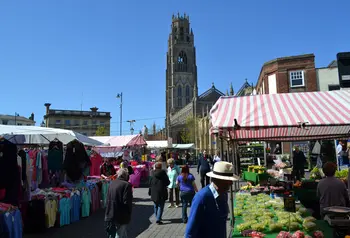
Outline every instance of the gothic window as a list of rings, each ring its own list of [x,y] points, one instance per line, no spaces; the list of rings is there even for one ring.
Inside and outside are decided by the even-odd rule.
[[[187,57],[185,52],[183,51],[181,51],[178,56],[177,61],[177,71],[180,72],[186,72],[187,70]]]
[[[177,89],[177,93],[178,107],[182,107],[182,88],[180,84]]]
[[[190,103],[190,88],[187,84],[186,87],[185,91],[186,99],[186,104]]]

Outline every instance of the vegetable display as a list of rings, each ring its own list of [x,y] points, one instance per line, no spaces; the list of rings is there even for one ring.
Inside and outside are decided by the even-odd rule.
[[[292,238],[305,237],[303,231],[308,232],[316,231],[315,217],[307,216],[307,210],[302,206],[298,204],[296,213],[284,212],[284,204],[282,199],[271,199],[269,195],[265,194],[260,194],[253,196],[247,193],[237,193],[235,200],[235,216],[240,217],[243,222],[240,224],[236,225],[235,230],[239,232],[243,235],[252,237],[251,235],[247,235],[248,231],[265,232],[275,233],[281,231],[297,231],[293,234],[286,232],[280,232],[277,237],[288,237]]]

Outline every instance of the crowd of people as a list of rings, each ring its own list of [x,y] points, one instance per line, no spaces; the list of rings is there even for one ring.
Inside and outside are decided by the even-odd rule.
[[[185,237],[226,237],[226,223],[229,212],[228,203],[228,197],[227,193],[234,179],[233,172],[233,167],[231,163],[221,161],[217,153],[213,159],[204,151],[200,157],[197,170],[201,177],[202,190],[198,189],[195,182],[195,176],[190,173],[190,169],[188,165],[178,166],[173,158],[168,159],[165,166],[161,158],[158,158],[151,176],[149,186],[149,195],[154,205],[154,214],[156,218],[156,224],[163,225],[162,218],[166,201],[169,200],[169,204],[168,208],[177,208],[181,203],[182,209],[182,220],[184,224],[187,224]],[[109,238],[123,238],[127,237],[127,226],[131,220],[132,206],[132,185],[128,183],[129,177],[129,172],[127,166],[123,165],[117,172],[117,179],[111,182],[108,190],[105,216],[106,230]],[[108,177],[111,173],[115,173],[107,160],[101,167],[101,175]],[[213,224],[221,229],[214,231],[210,228]],[[189,217],[187,211],[188,207],[192,207]]]

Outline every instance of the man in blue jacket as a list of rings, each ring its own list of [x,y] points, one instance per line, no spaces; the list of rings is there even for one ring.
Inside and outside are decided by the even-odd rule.
[[[200,174],[200,180],[202,188],[203,188],[207,185],[209,185],[210,179],[206,174],[211,171],[210,166],[210,164],[212,164],[211,158],[206,154],[206,151],[203,151],[203,155],[200,158],[198,162],[197,173]]]
[[[185,234],[185,238],[227,238],[227,220],[229,212],[228,199],[228,191],[233,182],[238,180],[233,173],[233,166],[230,162],[221,161],[215,163],[213,171],[206,174],[212,178],[212,183],[199,191],[195,196],[192,203],[190,214]]]

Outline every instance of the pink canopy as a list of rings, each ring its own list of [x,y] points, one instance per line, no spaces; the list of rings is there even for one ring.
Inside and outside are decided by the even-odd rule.
[[[147,145],[147,144],[143,136],[139,134],[134,135],[116,136],[101,136],[89,137],[92,138],[95,140],[102,142],[105,145],[103,146],[116,147],[128,147],[143,146]]]
[[[350,134],[350,90],[340,90],[339,91],[272,94],[267,94],[251,96],[237,97],[221,97],[216,103],[210,111],[212,127],[211,128],[211,133],[217,133],[229,137],[234,140],[245,140],[256,141],[261,140],[296,141],[300,140],[333,139],[348,138]]]

